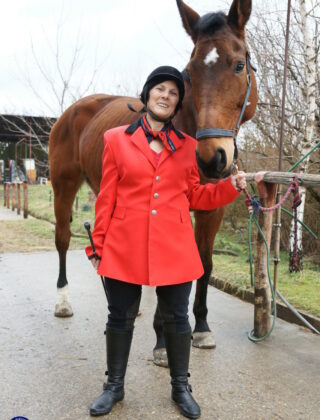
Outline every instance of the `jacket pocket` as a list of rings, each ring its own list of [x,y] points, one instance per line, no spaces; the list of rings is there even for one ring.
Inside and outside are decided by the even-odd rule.
[[[124,207],[117,206],[114,210],[112,217],[112,218],[123,219],[125,218],[126,208]]]

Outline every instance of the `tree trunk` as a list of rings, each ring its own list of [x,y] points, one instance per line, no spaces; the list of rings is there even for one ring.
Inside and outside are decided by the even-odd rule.
[[[316,46],[313,44],[311,26],[306,8],[306,0],[299,0],[301,23],[301,29],[303,37],[304,45],[305,79],[306,81],[305,89],[306,93],[306,104],[305,129],[304,138],[302,142],[301,153],[302,156],[307,153],[309,149],[313,146],[313,141],[315,128],[316,98]],[[302,261],[302,228],[301,224],[298,224],[297,231],[297,262],[295,265],[293,261],[294,229],[294,222],[291,226],[290,245],[290,256],[289,267],[290,271],[302,271],[303,266]],[[300,206],[298,208],[298,218],[303,221],[305,202],[305,197],[306,193],[305,188],[300,188],[300,193],[302,201]],[[306,173],[308,168],[309,158],[305,160],[301,170]]]

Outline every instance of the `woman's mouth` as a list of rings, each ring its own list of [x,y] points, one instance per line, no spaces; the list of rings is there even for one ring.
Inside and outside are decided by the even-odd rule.
[[[163,103],[158,103],[157,105],[163,108],[168,108],[168,105]]]

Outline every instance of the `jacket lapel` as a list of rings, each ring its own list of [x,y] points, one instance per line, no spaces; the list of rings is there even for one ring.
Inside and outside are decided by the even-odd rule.
[[[161,155],[158,165],[161,165],[168,157],[173,156],[182,145],[183,144],[181,139],[178,139],[178,141],[175,141],[175,143],[176,151],[174,152],[170,150],[169,150],[165,147],[164,147],[162,152]]]
[[[134,133],[130,137],[131,141],[136,145],[145,156],[155,169],[156,167],[154,156],[152,151],[146,138],[142,128],[138,127]],[[158,165],[161,165],[166,159],[174,154],[183,144],[183,139],[179,139],[175,143],[176,151],[174,152],[164,147],[162,151],[160,159]]]
[[[156,166],[154,157],[152,151],[150,147],[143,131],[141,127],[140,127],[130,136],[130,140],[134,143],[136,147],[138,147],[155,169]]]
[[[168,150],[166,147],[164,147],[161,153],[161,154],[158,165],[159,167],[168,157],[172,156],[173,152]]]

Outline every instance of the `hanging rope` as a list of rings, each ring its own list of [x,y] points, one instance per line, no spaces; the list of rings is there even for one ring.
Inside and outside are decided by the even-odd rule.
[[[293,203],[292,209],[297,208],[301,204],[301,200],[299,194],[298,174],[293,177],[293,178],[287,191],[279,202],[273,206],[269,207],[263,207],[260,202],[255,196],[251,197],[246,188],[243,191],[246,197],[246,201],[245,202],[248,207],[251,206],[258,211],[267,212],[273,211],[277,209],[282,206],[289,197],[291,192],[294,194]]]
[[[274,211],[280,207],[282,207],[285,202],[289,197],[292,192],[293,194],[293,202],[292,206],[294,217],[294,239],[292,257],[292,270],[290,267],[290,271],[299,271],[298,260],[298,231],[297,227],[298,221],[297,212],[297,208],[301,203],[301,199],[299,193],[298,175],[294,175],[294,176],[287,191],[279,202],[273,206],[269,207],[263,207],[260,202],[256,197],[252,196],[248,193],[247,189],[243,190],[246,197],[245,202],[249,209],[253,209],[253,211],[257,213],[258,211],[265,212],[269,212]]]

